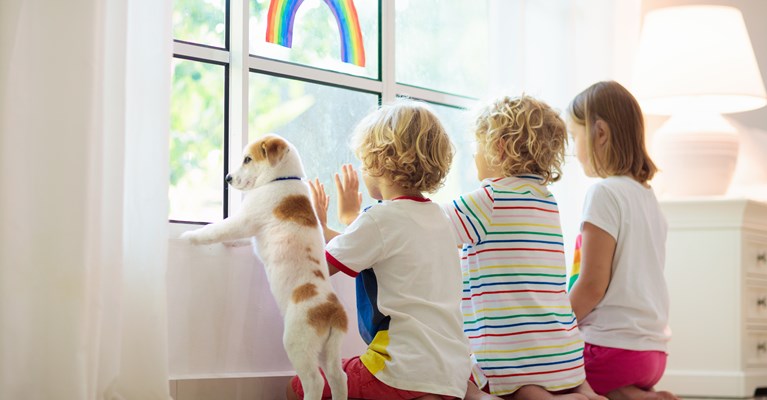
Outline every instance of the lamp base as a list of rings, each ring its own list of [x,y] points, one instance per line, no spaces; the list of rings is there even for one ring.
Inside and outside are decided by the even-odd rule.
[[[709,114],[705,115],[695,115],[673,116],[656,132],[653,149],[655,161],[663,177],[664,187],[663,196],[707,196],[724,195],[727,191],[735,170],[739,148],[739,137],[736,129],[718,114]]]

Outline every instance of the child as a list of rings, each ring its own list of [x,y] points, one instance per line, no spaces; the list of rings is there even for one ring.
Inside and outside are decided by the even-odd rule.
[[[569,129],[574,140],[577,158],[588,176],[605,178],[590,188],[585,201],[581,231],[580,274],[570,294],[570,299],[586,344],[584,354],[588,380],[596,392],[614,399],[629,399],[676,398],[668,392],[654,392],[653,387],[663,375],[666,362],[666,346],[669,339],[668,320],[669,299],[663,273],[667,225],[653,191],[648,183],[657,170],[646,150],[642,112],[635,98],[620,84],[611,81],[596,83],[575,97],[569,108]]]
[[[516,98],[500,98],[482,110],[475,124],[477,150],[475,157],[481,188],[459,197],[446,207],[462,247],[461,266],[464,278],[463,296],[464,330],[470,341],[474,360],[473,381],[467,399],[496,399],[500,397],[529,400],[557,398],[568,399],[600,398],[586,384],[583,363],[583,343],[566,292],[566,266],[557,202],[546,186],[559,179],[567,140],[565,123],[554,110],[544,103],[527,96]],[[493,396],[480,392],[479,388],[485,388]]]
[[[336,174],[339,197],[356,206],[339,209],[339,218],[353,221],[342,234],[326,228],[328,198],[318,180],[311,183],[315,206],[327,240],[326,254],[331,274],[339,270],[357,279],[358,329],[369,348],[362,356],[342,361],[349,380],[349,398],[366,399],[464,398],[471,366],[468,344],[463,334],[460,307],[461,278],[455,252],[452,230],[440,207],[423,196],[422,192],[433,192],[442,185],[452,160],[453,150],[449,138],[435,115],[421,103],[402,101],[390,106],[384,106],[364,119],[355,131],[356,153],[362,164],[362,177],[371,197],[381,201],[353,218],[360,211],[356,172],[348,165],[343,167],[343,183]],[[300,382],[294,377],[287,397],[302,396]]]

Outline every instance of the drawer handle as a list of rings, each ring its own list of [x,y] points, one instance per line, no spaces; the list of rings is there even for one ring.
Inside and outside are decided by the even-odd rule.
[[[767,262],[767,252],[758,253],[756,259],[757,263],[763,263]]]
[[[757,352],[767,352],[767,342],[762,342],[757,344]]]
[[[767,307],[767,297],[762,297],[757,299],[757,307]]]

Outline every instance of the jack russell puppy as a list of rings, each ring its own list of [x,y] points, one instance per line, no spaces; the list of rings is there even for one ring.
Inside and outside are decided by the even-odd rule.
[[[320,400],[325,383],[317,367],[324,369],[334,400],[347,400],[347,378],[341,366],[341,343],[347,328],[347,316],[330,283],[324,252],[323,234],[310,199],[308,184],[302,181],[304,170],[298,152],[291,143],[278,135],[269,135],[245,146],[242,163],[238,170],[226,176],[226,180],[233,188],[246,192],[241,207],[237,212],[225,219],[196,230],[186,232],[180,237],[194,244],[206,244],[237,241],[246,238],[252,238],[257,254],[264,263],[272,293],[284,318],[283,343],[287,354],[302,384],[307,400]]]

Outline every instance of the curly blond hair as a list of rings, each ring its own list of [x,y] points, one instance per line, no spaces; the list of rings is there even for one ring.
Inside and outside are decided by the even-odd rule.
[[[392,104],[383,106],[363,119],[357,126],[353,138],[353,145],[356,154],[368,174],[374,177],[384,177],[406,189],[416,189],[422,192],[433,193],[443,185],[451,164],[454,152],[453,146],[442,124],[425,103],[408,100],[399,100]]]
[[[475,130],[478,146],[484,146],[487,163],[493,167],[500,167],[505,176],[511,176],[523,174],[533,174],[541,176],[546,184],[558,181],[561,176],[561,166],[563,162],[567,143],[567,132],[565,123],[556,111],[545,103],[525,95],[516,98],[504,97],[497,99],[480,111],[475,123]]]

